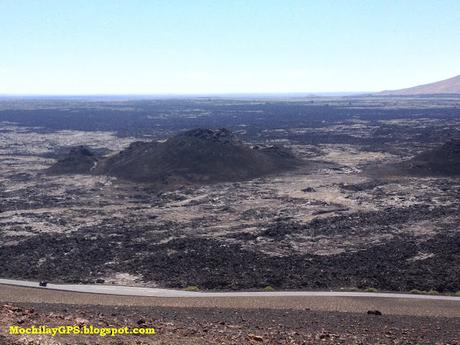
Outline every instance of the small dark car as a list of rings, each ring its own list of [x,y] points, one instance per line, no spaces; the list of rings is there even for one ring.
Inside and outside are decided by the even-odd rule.
[[[45,281],[40,281],[39,284],[40,287],[46,287],[48,283]]]

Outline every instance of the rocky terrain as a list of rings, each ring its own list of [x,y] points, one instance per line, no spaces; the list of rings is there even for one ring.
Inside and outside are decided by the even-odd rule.
[[[426,158],[429,151],[430,163],[446,157],[442,168],[457,164],[455,156],[442,156],[437,150],[454,151],[451,146],[460,137],[459,100],[454,98],[427,99],[373,98],[355,99],[321,99],[284,101],[198,100],[68,104],[75,112],[64,112],[59,101],[13,104],[0,102],[0,119],[4,119],[0,133],[1,150],[0,195],[2,199],[0,218],[0,275],[5,278],[45,279],[58,282],[107,283],[185,288],[193,285],[201,289],[260,289],[270,286],[275,289],[375,289],[405,291],[416,290],[455,294],[460,289],[459,248],[459,177],[452,174],[387,174],[383,168]],[[87,167],[102,159],[133,174],[142,174],[142,167],[137,165],[144,152],[171,163],[176,178],[170,189],[126,179],[115,172],[48,174],[46,168],[63,166]],[[266,162],[293,162],[290,153],[309,164],[299,164],[293,169],[280,169],[260,176],[254,166],[273,167]],[[187,162],[191,147],[212,160],[194,166]],[[203,166],[215,168],[214,183],[204,183]],[[227,127],[241,139],[236,140],[228,131],[186,131],[191,128],[218,128]],[[222,161],[218,152],[237,153],[241,161]],[[66,161],[68,151],[81,145],[88,146],[73,151],[74,160]],[[42,127],[30,126],[38,117],[42,115]],[[89,131],[84,119],[93,119],[94,129]],[[180,170],[185,162],[194,172]],[[220,164],[230,169],[220,176]],[[147,171],[156,171],[152,161]],[[242,162],[245,171],[235,169]],[[171,156],[164,154],[175,147]],[[125,156],[137,158],[132,163]],[[65,121],[57,121],[65,113]]]
[[[102,337],[95,335],[59,335],[55,337],[43,335],[8,335],[5,331],[0,333],[0,345],[62,344],[135,344],[139,345],[156,344],[318,344],[379,344],[458,345],[460,341],[460,318],[388,315],[376,315],[372,313],[356,313],[322,312],[306,310],[187,308],[142,307],[82,306],[39,304],[4,304],[0,309],[0,327],[6,331],[12,325],[27,327],[34,325],[46,325],[50,327],[69,325],[104,327],[153,327],[157,330],[155,335],[142,336],[124,335]]]

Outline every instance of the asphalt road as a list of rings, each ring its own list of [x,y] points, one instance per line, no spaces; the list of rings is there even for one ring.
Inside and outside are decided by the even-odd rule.
[[[158,297],[175,298],[187,297],[200,298],[231,297],[363,297],[405,299],[439,300],[460,302],[460,297],[451,296],[423,295],[392,293],[347,292],[319,291],[291,291],[243,292],[196,292],[168,289],[108,285],[93,285],[57,284],[52,284],[48,283],[46,287],[39,287],[38,282],[31,281],[4,279],[0,279],[0,284],[24,287],[31,287],[50,290],[56,290],[73,292],[127,296]]]

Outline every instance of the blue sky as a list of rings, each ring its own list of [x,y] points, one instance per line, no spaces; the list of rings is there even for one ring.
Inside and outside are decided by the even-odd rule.
[[[172,94],[368,91],[400,88],[447,78],[460,74],[460,0],[335,0],[279,0],[127,0],[123,1],[93,0],[0,0],[0,94]]]

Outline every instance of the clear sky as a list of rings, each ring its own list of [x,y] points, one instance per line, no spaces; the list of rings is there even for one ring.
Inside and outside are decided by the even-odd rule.
[[[369,91],[400,88],[447,78],[460,74],[460,0],[454,0],[228,0],[0,0],[0,94],[171,94]]]

